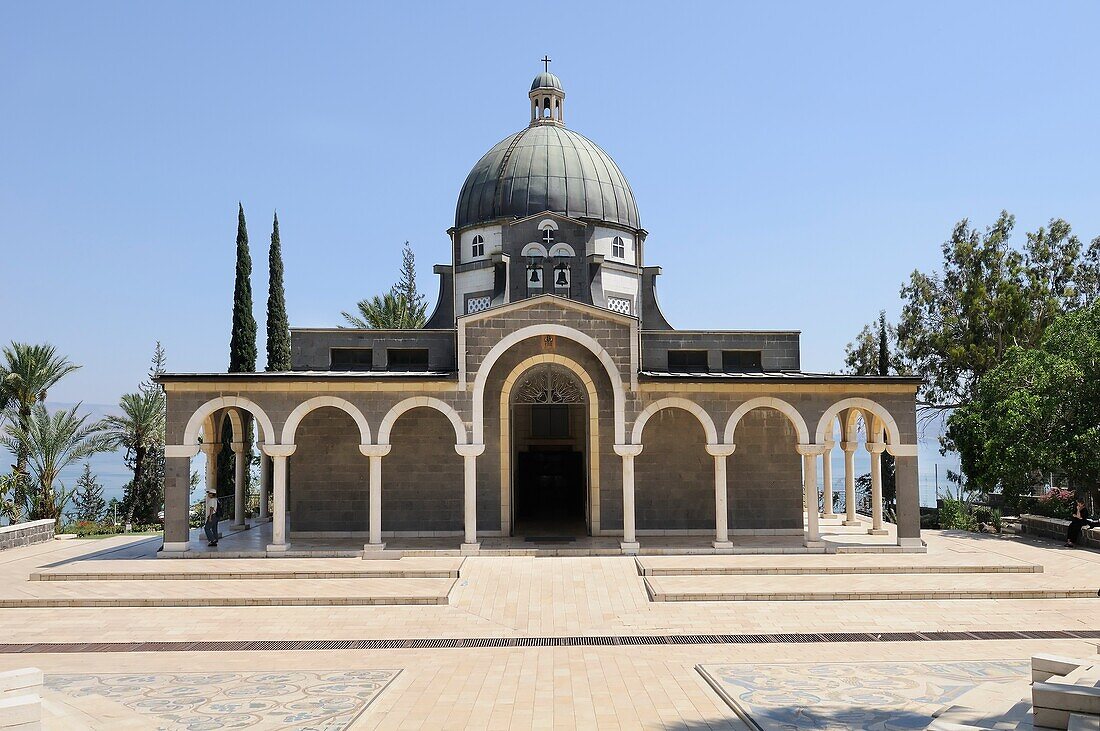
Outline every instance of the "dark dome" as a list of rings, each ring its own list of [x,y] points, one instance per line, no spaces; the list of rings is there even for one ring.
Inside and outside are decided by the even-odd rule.
[[[594,219],[634,229],[640,228],[638,209],[628,182],[610,156],[583,135],[557,124],[535,124],[502,140],[486,153],[470,172],[463,186],[458,200],[455,226],[460,228],[501,219],[521,218],[545,211],[550,211],[575,218]]]
[[[563,90],[560,80],[556,75],[547,71],[539,73],[534,79],[530,88],[531,91],[542,88],[550,88],[558,90]]]

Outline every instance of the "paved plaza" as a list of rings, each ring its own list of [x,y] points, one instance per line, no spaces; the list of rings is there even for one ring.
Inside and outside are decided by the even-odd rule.
[[[34,666],[45,671],[44,727],[55,729],[348,729],[663,728],[678,729],[923,728],[938,707],[978,693],[1018,699],[1027,695],[1028,657],[1037,652],[1094,656],[1100,636],[1100,552],[1061,550],[1054,541],[925,531],[928,554],[873,553],[673,556],[417,556],[388,561],[353,558],[222,559],[158,560],[156,537],[56,541],[1,553],[0,670]],[[661,597],[673,584],[692,596]]]

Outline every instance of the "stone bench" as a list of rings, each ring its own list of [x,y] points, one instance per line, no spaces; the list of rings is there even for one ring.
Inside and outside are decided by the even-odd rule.
[[[10,671],[0,672],[0,731],[37,731],[41,730],[42,704],[40,693],[43,681],[42,671],[36,668],[26,668]]]
[[[1055,539],[1064,542],[1070,521],[1062,519],[1028,514],[1020,515],[1020,523],[1023,530],[1026,534]],[[1100,548],[1100,527],[1086,527],[1081,530],[1079,545],[1094,548]]]

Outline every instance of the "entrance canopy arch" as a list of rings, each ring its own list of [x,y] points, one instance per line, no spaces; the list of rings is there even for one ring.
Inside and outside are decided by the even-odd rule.
[[[476,444],[484,444],[484,405],[485,391],[490,373],[496,363],[509,348],[526,339],[543,335],[555,335],[572,341],[586,348],[597,357],[607,373],[613,390],[615,443],[623,443],[625,438],[625,392],[618,369],[610,355],[594,338],[576,329],[556,324],[536,324],[516,330],[499,341],[487,354],[480,365],[474,382],[473,401],[473,439]]]
[[[199,432],[207,418],[219,410],[229,408],[237,408],[247,411],[254,417],[260,428],[260,436],[266,444],[277,444],[276,435],[271,421],[266,412],[253,401],[239,396],[222,396],[207,401],[194,412],[187,423],[184,432],[182,446],[197,446]]]
[[[378,433],[378,444],[382,445],[389,444],[389,439],[393,426],[399,417],[406,412],[415,408],[426,407],[434,409],[446,416],[451,423],[455,432],[457,445],[468,444],[465,426],[454,408],[442,400],[432,397],[410,397],[400,402],[390,409],[382,420]]]
[[[752,410],[759,408],[771,408],[785,415],[792,423],[795,428],[798,444],[809,444],[809,433],[807,425],[800,412],[791,404],[781,399],[773,397],[757,397],[743,403],[734,411],[727,422],[724,432],[724,441],[729,444],[733,444],[734,437],[737,426],[741,419]]]

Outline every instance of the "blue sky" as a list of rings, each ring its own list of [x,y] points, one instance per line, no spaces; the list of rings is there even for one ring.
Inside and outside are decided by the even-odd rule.
[[[290,318],[295,326],[334,326],[357,299],[385,290],[397,274],[402,241],[415,247],[422,288],[435,298],[432,264],[448,260],[446,236],[461,182],[482,153],[528,121],[527,86],[548,53],[567,91],[566,121],[614,156],[634,188],[648,237],[647,262],[664,266],[658,294],[673,325],[686,328],[801,328],[805,370],[839,370],[845,343],[882,308],[897,313],[899,286],[913,268],[931,269],[954,222],[965,216],[985,226],[1005,207],[1017,215],[1021,232],[1064,216],[1084,239],[1100,235],[1100,97],[1096,92],[1100,6],[1095,3],[437,3],[218,3],[5,3],[0,15],[0,340],[50,341],[84,367],[50,392],[54,401],[110,403],[142,378],[155,340],[164,341],[173,371],[221,371],[227,362],[237,200],[245,203],[256,266],[255,303],[262,329],[266,292],[266,257],[272,210],[280,211]]]

